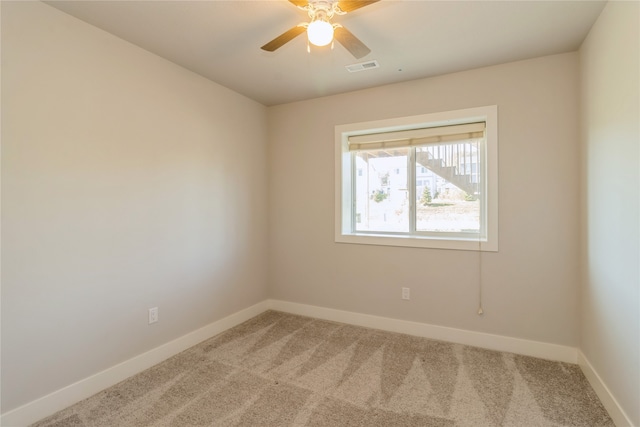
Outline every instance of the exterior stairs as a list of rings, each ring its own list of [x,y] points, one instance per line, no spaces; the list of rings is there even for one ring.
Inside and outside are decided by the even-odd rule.
[[[446,180],[471,196],[477,195],[479,190],[478,161],[478,149],[477,144],[463,143],[455,144],[432,146],[428,147],[423,151],[416,150],[416,163],[426,168],[437,175]]]

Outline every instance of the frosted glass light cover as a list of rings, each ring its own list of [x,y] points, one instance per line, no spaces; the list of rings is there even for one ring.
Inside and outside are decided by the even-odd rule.
[[[333,37],[334,30],[332,25],[325,21],[321,20],[317,20],[310,23],[307,29],[307,33],[309,42],[317,46],[323,46],[328,45],[332,41]]]

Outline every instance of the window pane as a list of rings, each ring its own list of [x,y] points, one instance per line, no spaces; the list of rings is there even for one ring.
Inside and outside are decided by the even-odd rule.
[[[426,232],[467,232],[478,233],[480,229],[480,158],[480,151],[481,143],[477,140],[450,144],[440,144],[416,148],[416,230]]]
[[[407,180],[409,148],[388,150],[372,150],[355,152],[355,167],[364,172],[355,176],[355,199],[356,203],[355,222],[355,230],[360,231],[409,232],[409,212],[410,206],[408,194],[408,178]]]

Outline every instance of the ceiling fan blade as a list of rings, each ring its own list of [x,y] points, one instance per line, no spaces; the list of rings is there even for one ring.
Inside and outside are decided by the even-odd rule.
[[[299,35],[306,31],[306,27],[299,25],[292,28],[269,42],[260,48],[266,51],[272,52],[279,48]]]
[[[352,54],[357,59],[361,58],[365,56],[371,52],[369,48],[349,31],[343,27],[339,27],[334,30],[334,38]]]
[[[380,0],[343,0],[338,2],[338,6],[342,11],[347,13],[352,11],[369,5],[377,2]],[[290,1],[294,2],[291,0]]]
[[[308,5],[308,1],[306,0],[290,0],[288,1],[298,7],[304,7]]]

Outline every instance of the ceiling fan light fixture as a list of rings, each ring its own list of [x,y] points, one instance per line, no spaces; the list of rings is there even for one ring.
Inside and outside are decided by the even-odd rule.
[[[273,52],[303,33],[307,31],[307,52],[311,51],[310,45],[325,46],[330,44],[333,50],[334,39],[357,59],[362,58],[372,51],[343,26],[338,23],[332,24],[331,19],[336,15],[342,15],[375,3],[381,0],[287,0],[293,5],[306,12],[309,18],[309,22],[303,22],[288,30],[261,47],[264,51]]]
[[[308,39],[310,43],[320,47],[325,46],[332,42],[334,33],[334,29],[332,25],[325,20],[321,19],[316,19],[309,24],[307,29],[307,33]]]

